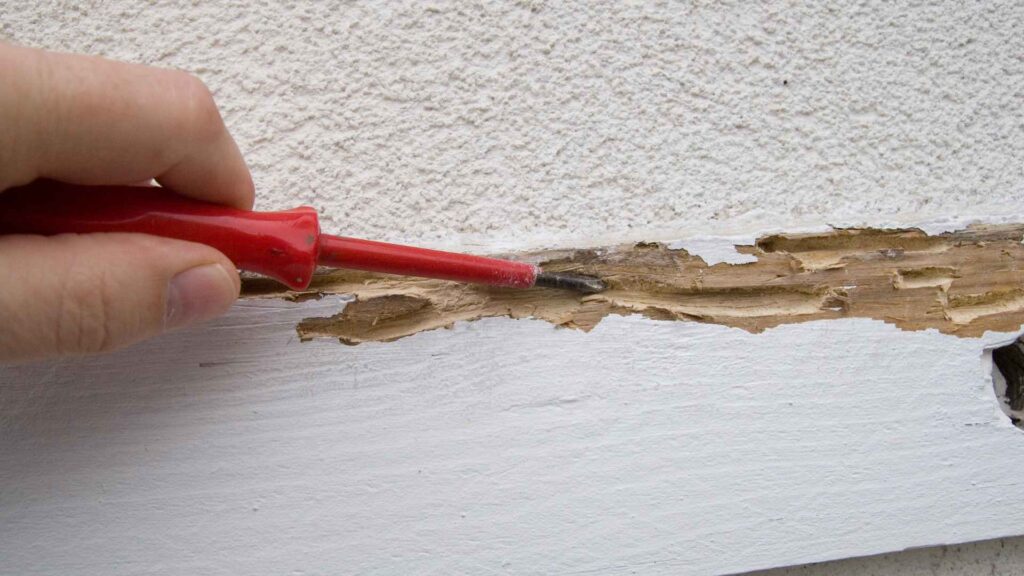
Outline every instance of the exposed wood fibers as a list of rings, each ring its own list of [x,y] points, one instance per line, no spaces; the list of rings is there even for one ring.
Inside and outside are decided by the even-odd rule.
[[[786,234],[761,237],[754,246],[738,246],[738,251],[758,257],[756,263],[707,265],[700,257],[653,242],[597,249],[564,250],[514,255],[555,271],[571,271],[598,276],[608,282],[609,291],[586,296],[553,289],[513,290],[341,270],[318,274],[308,291],[290,292],[266,279],[246,279],[243,290],[245,296],[303,299],[329,294],[351,294],[354,298],[338,315],[303,320],[297,328],[301,338],[334,337],[347,344],[391,340],[484,317],[539,318],[559,326],[589,331],[608,314],[641,314],[653,319],[714,323],[759,332],[781,324],[826,319],[859,317],[879,319],[907,330],[934,329],[961,337],[978,336],[987,330],[1014,331],[1024,322],[1024,225],[978,226],[932,237],[917,229],[843,229],[821,234]]]

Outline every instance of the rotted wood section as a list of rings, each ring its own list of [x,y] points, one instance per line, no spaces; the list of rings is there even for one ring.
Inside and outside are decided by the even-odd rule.
[[[878,319],[908,330],[934,329],[961,337],[978,336],[987,330],[1014,331],[1024,323],[1024,224],[974,227],[933,236],[916,229],[845,229],[819,234],[784,234],[761,237],[753,246],[737,246],[738,251],[758,258],[754,263],[708,265],[699,256],[658,243],[642,243],[593,249],[564,250],[504,255],[541,264],[545,270],[578,272],[602,277],[611,288],[603,293],[585,296],[553,289],[511,290],[341,270],[318,273],[308,291],[291,292],[265,279],[245,279],[242,292],[249,297],[276,297],[298,300],[333,294],[351,294],[355,299],[335,316],[305,319],[296,327],[301,338],[334,337],[347,344],[390,340],[485,317],[538,318],[566,328],[590,330],[609,314],[640,314],[656,320],[714,323],[757,332],[783,324],[815,320],[858,317]]]

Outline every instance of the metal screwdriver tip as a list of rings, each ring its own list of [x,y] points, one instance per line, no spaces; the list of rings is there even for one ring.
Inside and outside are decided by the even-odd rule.
[[[565,289],[572,290],[586,294],[591,294],[601,292],[607,289],[607,285],[601,279],[591,276],[567,273],[551,272],[539,272],[535,279],[534,286]]]

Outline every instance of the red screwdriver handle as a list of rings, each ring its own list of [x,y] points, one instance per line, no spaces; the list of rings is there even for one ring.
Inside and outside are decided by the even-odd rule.
[[[316,211],[308,207],[276,212],[252,212],[186,198],[158,187],[100,186],[76,186],[41,180],[28,186],[0,192],[0,234],[35,234],[50,235],[66,233],[121,232],[144,233],[206,244],[224,253],[239,268],[272,277],[294,290],[308,287],[316,267],[320,248],[320,234]]]

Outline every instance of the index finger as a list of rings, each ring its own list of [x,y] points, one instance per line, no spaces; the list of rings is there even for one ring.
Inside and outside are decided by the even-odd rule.
[[[112,61],[97,57],[65,54],[0,44],[0,68],[6,81],[0,84],[0,125],[8,127],[0,138],[0,190],[44,178],[79,184],[127,184],[154,178],[162,185],[188,196],[247,209],[252,208],[254,193],[252,178],[235,142],[229,134],[209,90],[199,79],[183,72]]]

